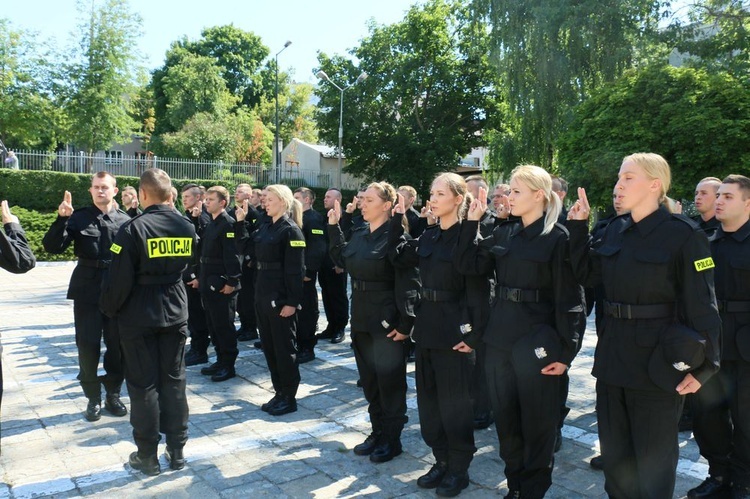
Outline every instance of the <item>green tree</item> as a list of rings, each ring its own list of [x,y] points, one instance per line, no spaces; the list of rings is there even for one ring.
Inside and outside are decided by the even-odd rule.
[[[655,152],[665,157],[672,168],[672,188],[669,195],[678,199],[690,197],[697,181],[706,176],[721,176],[750,170],[750,87],[726,72],[712,74],[703,69],[681,68],[659,65],[628,72],[616,82],[601,89],[576,109],[573,121],[559,141],[559,167],[571,186],[585,186],[593,205],[608,206],[623,156],[636,152]]]
[[[636,57],[644,58],[652,51],[662,2],[649,0],[472,0],[473,15],[490,23],[493,59],[499,70],[508,105],[505,119],[507,127],[504,133],[494,135],[492,156],[495,167],[506,173],[520,162],[531,162],[547,168],[554,167],[555,143],[560,132],[566,128],[570,110],[602,84],[612,81],[633,63]]]
[[[72,56],[73,63],[67,66],[68,86],[65,108],[70,120],[70,135],[77,148],[91,152],[108,148],[111,144],[128,140],[139,127],[128,111],[131,98],[135,94],[138,68],[136,52],[136,36],[140,32],[141,18],[130,10],[126,0],[105,0],[98,6],[93,0],[89,15],[84,14],[84,4],[79,2],[79,11],[86,20],[79,29],[82,36],[78,50]]]
[[[440,171],[455,170],[460,157],[482,142],[481,132],[496,113],[495,74],[488,60],[488,39],[483,26],[468,19],[468,11],[462,2],[431,0],[423,6],[413,6],[402,21],[388,26],[369,25],[369,35],[350,54],[360,61],[357,69],[351,59],[319,54],[320,67],[340,86],[354,82],[363,69],[370,77],[344,92],[344,154],[347,159],[347,171],[368,179],[384,179],[397,184],[409,183],[425,194],[434,175]],[[321,138],[330,144],[337,144],[340,92],[327,82],[320,82],[315,93],[320,99],[316,115]]]
[[[313,91],[313,85],[306,83],[288,83],[288,75],[280,73],[279,110],[279,118],[280,138],[285,147],[294,137],[309,143],[316,143],[318,139],[317,130],[314,119],[315,107],[311,102]],[[260,119],[272,130],[275,126],[275,95],[263,97],[259,110]],[[286,80],[283,85],[281,80]]]

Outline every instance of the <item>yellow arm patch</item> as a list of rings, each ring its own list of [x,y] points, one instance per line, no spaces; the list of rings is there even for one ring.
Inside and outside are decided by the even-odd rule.
[[[312,234],[317,235],[324,235],[324,231],[320,229],[312,229],[311,232]]]
[[[113,243],[110,248],[110,251],[115,254],[120,254],[122,247],[114,243]]]
[[[714,260],[710,257],[703,259],[694,261],[694,264],[696,271],[701,272],[715,267]]]
[[[306,247],[306,245],[305,241],[291,240],[290,242],[290,246],[293,247],[302,247],[302,248]]]
[[[233,238],[235,237],[235,233],[233,232],[227,232],[226,235],[227,238]]]
[[[188,257],[192,256],[193,239],[189,237],[164,237],[162,238],[150,238],[146,240],[146,245],[147,253],[149,258],[171,257]]]

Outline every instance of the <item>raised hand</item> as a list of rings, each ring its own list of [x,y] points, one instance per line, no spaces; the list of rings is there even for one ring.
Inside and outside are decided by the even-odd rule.
[[[133,209],[137,209],[139,205],[139,201],[137,195],[135,196],[133,196],[129,207],[127,208]]]
[[[329,225],[336,225],[339,223],[341,216],[341,205],[339,200],[334,200],[334,207],[328,211],[328,221]]]
[[[397,195],[397,202],[393,209],[393,214],[405,214],[406,212],[405,203],[405,199],[403,195],[399,193]]]
[[[473,200],[470,206],[467,218],[470,221],[479,221],[486,211],[487,207],[486,190],[480,187],[479,197]]]
[[[7,200],[3,200],[0,204],[0,208],[2,213],[2,224],[13,223],[19,223],[17,216],[13,215],[10,211],[9,206]]]
[[[588,220],[590,212],[590,206],[587,198],[586,193],[584,188],[579,187],[577,190],[578,194],[578,199],[570,209],[568,212],[567,220]]]
[[[237,206],[235,210],[235,217],[236,221],[240,222],[245,220],[248,210],[248,200],[244,200],[241,206]]]
[[[201,216],[203,203],[202,201],[197,201],[197,202],[191,211],[191,215],[193,218],[197,218]]]
[[[351,202],[347,204],[345,209],[347,214],[352,214],[355,210],[357,206],[357,196],[355,195],[352,201],[353,202]],[[339,211],[340,209],[340,202],[339,204]]]
[[[72,197],[70,192],[66,190],[64,196],[62,203],[58,206],[58,215],[62,217],[69,217],[72,215],[73,211],[72,201]]]

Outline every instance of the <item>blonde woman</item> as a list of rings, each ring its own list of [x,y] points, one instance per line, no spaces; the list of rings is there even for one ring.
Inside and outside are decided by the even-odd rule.
[[[296,345],[297,311],[303,299],[304,260],[305,240],[300,228],[302,224],[302,206],[293,196],[292,192],[286,185],[268,185],[265,190],[265,209],[269,219],[263,223],[250,235],[251,226],[244,223],[249,208],[247,199],[236,211],[238,236],[243,246],[249,242],[254,245],[257,272],[255,305],[263,351],[268,365],[275,394],[271,400],[261,406],[262,410],[276,416],[297,411],[296,394],[301,380],[296,358]]]
[[[561,379],[576,354],[580,321],[584,320],[582,290],[576,283],[570,264],[567,231],[556,223],[561,209],[561,201],[553,191],[551,176],[539,166],[524,165],[516,168],[511,175],[509,201],[512,219],[497,226],[490,237],[485,239],[477,237],[478,222],[486,209],[486,192],[471,204],[467,222],[462,224],[458,249],[454,260],[459,270],[470,275],[486,275],[494,269],[496,276],[496,297],[483,338],[486,345],[486,375],[509,492],[506,497],[530,499],[542,498],[550,487],[560,403],[559,386]]]

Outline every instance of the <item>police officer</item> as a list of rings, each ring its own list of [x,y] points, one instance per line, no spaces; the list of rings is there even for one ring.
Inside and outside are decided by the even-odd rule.
[[[459,494],[469,483],[468,469],[475,452],[471,385],[475,361],[474,349],[481,340],[479,329],[474,330],[475,317],[472,313],[468,290],[478,285],[486,285],[487,279],[483,276],[466,277],[458,272],[453,263],[462,219],[465,215],[471,199],[465,180],[454,172],[438,175],[431,185],[430,200],[430,214],[440,220],[438,224],[428,227],[418,239],[398,241],[403,232],[400,225],[407,208],[401,195],[389,231],[389,244],[394,265],[418,266],[422,286],[414,329],[414,340],[416,344],[416,369],[417,395],[421,432],[426,444],[431,447],[435,460],[433,467],[416,481],[421,488],[437,488],[437,495],[451,497]]]
[[[495,269],[496,295],[484,337],[487,347],[485,368],[502,458],[504,462],[510,498],[542,499],[550,487],[559,414],[561,376],[571,363],[577,350],[578,331],[584,318],[582,290],[576,283],[569,263],[567,231],[556,223],[561,209],[561,201],[553,191],[551,176],[539,166],[524,165],[515,168],[510,179],[511,192],[509,200],[512,219],[499,225],[488,239],[475,239],[479,221],[486,208],[486,193],[482,193],[471,205],[467,222],[462,224],[459,245],[454,260],[459,270],[469,275],[485,275]]]
[[[66,298],[74,300],[74,319],[79,361],[79,379],[88,403],[85,416],[90,422],[101,418],[101,383],[106,389],[105,409],[113,415],[121,417],[128,413],[120,398],[120,391],[124,379],[120,347],[116,324],[100,312],[98,304],[102,280],[112,258],[110,248],[115,236],[121,225],[131,219],[128,215],[115,207],[114,198],[118,191],[114,175],[103,171],[93,175],[90,191],[94,205],[73,210],[71,193],[65,190],[64,198],[58,209],[58,216],[42,240],[46,252],[57,254],[64,252],[70,244],[74,244],[74,253],[78,258],[78,263],[72,274]],[[102,337],[107,349],[103,360],[105,375],[101,378],[97,375]]]
[[[414,269],[396,270],[388,258],[388,221],[396,199],[396,191],[389,183],[372,183],[363,193],[362,212],[365,222],[364,226],[353,230],[348,243],[340,226],[341,208],[338,200],[328,214],[328,230],[331,256],[336,265],[346,268],[352,279],[352,344],[363,390],[367,401],[372,431],[365,441],[353,447],[354,453],[363,456],[367,455],[372,462],[380,463],[389,461],[402,453],[400,435],[408,419],[406,415],[406,350],[403,342],[411,332],[414,319],[414,310],[419,284]]]
[[[240,321],[240,328],[237,332],[238,337],[238,341],[250,341],[258,338],[257,325],[254,302],[255,298],[255,285],[256,271],[251,255],[242,255],[242,267],[241,288],[238,293],[237,308]],[[244,183],[237,185],[235,192],[235,208],[230,208],[227,212],[231,218],[235,218],[235,211],[236,207],[240,207],[246,199],[249,200],[253,193],[253,188],[248,184]],[[258,218],[257,211],[253,211],[253,217]]]
[[[188,406],[185,392],[186,384],[184,349],[186,343],[188,310],[186,289],[182,282],[182,275],[192,260],[196,236],[194,228],[188,220],[169,206],[171,180],[163,170],[150,168],[140,176],[139,195],[144,212],[122,226],[111,247],[113,257],[109,272],[103,283],[100,305],[104,313],[118,322],[127,383],[131,402],[131,422],[137,450],[130,455],[128,464],[148,475],[157,475],[161,472],[156,450],[163,432],[166,437],[166,456],[172,470],[184,468],[183,448],[187,440]]]
[[[315,335],[319,315],[318,298],[316,284],[317,274],[327,254],[327,240],[325,234],[325,220],[323,216],[312,208],[315,198],[314,192],[308,188],[302,187],[294,190],[294,197],[301,203],[303,211],[303,223],[302,230],[306,240],[305,255],[305,274],[303,288],[303,300],[298,320],[297,341],[298,350],[297,361],[300,365],[315,359],[314,348],[317,341]]]
[[[408,185],[403,185],[398,187],[398,192],[404,199],[406,210],[405,216],[408,222],[408,230],[409,234],[412,238],[416,238],[420,236],[427,226],[426,217],[422,216],[421,212],[416,210],[413,206],[417,196],[416,188]]]
[[[707,237],[711,237],[719,228],[720,224],[715,215],[715,202],[717,198],[717,192],[721,184],[721,180],[715,177],[706,177],[699,182],[696,187],[694,201],[696,210],[698,214],[692,218],[706,234]]]
[[[121,197],[123,208],[128,215],[132,218],[143,212],[139,207],[138,195],[134,187],[130,186],[125,186],[121,193]]]
[[[714,269],[716,295],[722,321],[722,340],[721,369],[693,397],[694,420],[693,432],[701,453],[708,460],[710,476],[701,484],[688,492],[688,499],[726,497],[731,493],[733,499],[750,499],[750,387],[747,383],[750,379],[750,178],[740,175],[729,175],[718,188],[715,217],[722,224],[710,240]]]
[[[592,288],[601,281],[604,289],[606,315],[596,350],[593,373],[597,380],[597,414],[605,477],[605,490],[612,497],[666,498],[673,495],[678,457],[677,424],[684,394],[696,392],[719,368],[719,345],[720,321],[714,294],[711,256],[706,236],[685,217],[671,214],[662,205],[671,183],[670,169],[663,157],[652,153],[637,153],[624,158],[618,175],[617,192],[622,195],[621,208],[629,213],[615,218],[608,226],[600,242],[592,249],[587,238],[587,220],[590,209],[584,189],[579,189],[579,198],[573,206],[567,224],[571,238],[571,260],[580,282]],[[698,334],[705,343],[704,360],[696,365],[675,363],[680,379],[672,385],[670,377],[654,374],[649,367],[652,354],[656,360],[661,343],[672,329],[680,326],[685,341]]]
[[[318,339],[329,339],[331,343],[340,343],[345,339],[345,327],[349,321],[349,300],[347,294],[347,275],[344,269],[334,264],[329,255],[326,254],[318,274],[324,308],[328,322],[326,328],[316,335]],[[336,200],[340,204],[342,200],[341,192],[335,188],[329,188],[324,197],[324,208],[328,211],[334,208]],[[346,228],[344,234],[348,234]]]
[[[257,270],[256,310],[263,349],[276,395],[260,408],[274,417],[297,411],[296,395],[300,381],[299,367],[296,361],[297,350],[295,345],[298,322],[298,311],[303,301],[304,253],[306,244],[300,226],[302,222],[302,206],[287,186],[276,184],[266,187],[265,208],[271,222],[262,223],[251,235],[253,227],[245,223],[247,203],[243,209],[237,209],[236,230],[239,234],[238,245],[245,254],[244,245],[253,244]]]
[[[201,236],[201,248],[199,288],[208,326],[216,351],[216,362],[200,370],[203,375],[211,376],[211,381],[220,382],[235,377],[235,362],[238,354],[237,337],[234,322],[236,312],[237,292],[240,287],[241,267],[235,240],[234,221],[225,211],[229,198],[229,194],[225,187],[213,186],[207,190],[204,203],[208,212],[212,216],[212,220],[205,228]]]

